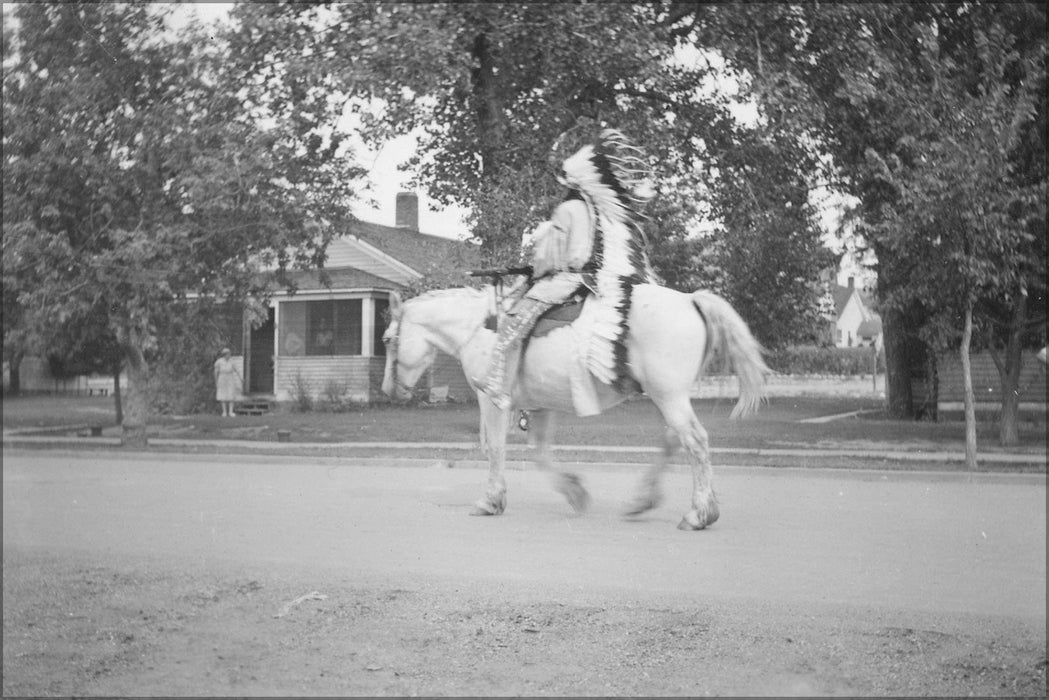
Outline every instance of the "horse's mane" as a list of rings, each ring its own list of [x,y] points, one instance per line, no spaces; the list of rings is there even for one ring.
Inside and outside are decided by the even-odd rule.
[[[484,290],[471,287],[459,287],[455,288],[430,290],[410,299],[405,302],[428,300],[455,297],[468,297],[476,299],[484,295]]]

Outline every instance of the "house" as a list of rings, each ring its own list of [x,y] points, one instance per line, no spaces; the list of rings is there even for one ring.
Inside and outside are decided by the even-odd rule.
[[[837,347],[875,346],[880,349],[882,345],[882,327],[880,317],[872,309],[869,297],[856,287],[855,278],[850,276],[846,286],[833,283],[828,284],[828,292],[833,301],[833,308],[829,314],[831,341]]]
[[[385,363],[385,348],[382,341],[391,292],[403,290],[426,275],[454,270],[466,271],[476,266],[477,247],[469,243],[423,233],[418,230],[418,197],[413,193],[398,193],[395,226],[355,221],[348,232],[329,245],[324,270],[287,272],[283,281],[287,287],[274,293],[269,302],[268,316],[261,325],[243,328],[239,343],[232,333],[234,358],[242,363],[245,397],[286,403],[306,394],[314,399],[339,398],[366,403],[382,397],[380,390]],[[442,354],[428,378],[434,388],[448,387],[450,396],[466,399],[474,395],[456,361]]]

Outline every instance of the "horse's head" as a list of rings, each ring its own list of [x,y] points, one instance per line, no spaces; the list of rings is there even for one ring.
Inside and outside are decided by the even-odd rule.
[[[436,354],[436,349],[430,341],[426,329],[412,318],[410,305],[402,302],[399,295],[395,292],[390,295],[390,323],[383,336],[383,341],[386,346],[386,362],[382,389],[385,394],[399,400],[406,400],[412,397],[412,389],[426,370],[433,364]]]

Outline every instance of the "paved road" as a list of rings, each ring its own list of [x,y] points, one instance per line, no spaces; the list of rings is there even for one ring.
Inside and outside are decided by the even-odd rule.
[[[349,461],[270,457],[183,457],[146,455],[15,452],[3,455],[4,546],[119,551],[250,562],[282,561],[304,566],[351,566],[371,573],[525,578],[564,589],[598,585],[692,596],[751,596],[759,598],[874,603],[907,609],[982,612],[1044,618],[1046,610],[1046,479],[1035,476],[986,476],[971,484],[964,475],[724,468],[715,474],[723,517],[711,530],[690,535],[673,530],[687,503],[689,476],[680,468],[667,476],[665,505],[640,522],[623,521],[618,515],[637,478],[636,471],[584,469],[595,502],[587,515],[576,518],[537,472],[510,471],[509,511],[498,519],[466,518],[471,502],[482,494],[484,472],[476,469],[395,468]]]
[[[618,516],[639,474],[634,470],[585,467],[580,471],[594,498],[590,512],[577,518],[537,472],[510,470],[508,513],[498,518],[470,518],[466,513],[483,488],[484,471],[381,461],[261,456],[191,456],[139,453],[5,450],[3,466],[3,535],[5,570],[11,552],[107,560],[162,559],[179,570],[219,568],[292,570],[317,582],[336,578],[393,583],[439,582],[449,590],[508,591],[507,595],[569,604],[609,600],[708,606],[719,600],[736,610],[802,610],[810,619],[827,611],[857,610],[974,634],[972,620],[990,621],[996,635],[1010,629],[1041,633],[1041,686],[1044,690],[1044,639],[1046,608],[1046,489],[1043,475],[978,475],[974,482],[963,474],[773,469],[725,467],[714,474],[723,517],[708,531],[688,534],[674,529],[687,504],[691,476],[679,468],[666,476],[666,504],[645,518],[629,522]],[[890,690],[913,692],[926,686],[889,685]],[[241,692],[244,686],[220,686],[219,691]]]

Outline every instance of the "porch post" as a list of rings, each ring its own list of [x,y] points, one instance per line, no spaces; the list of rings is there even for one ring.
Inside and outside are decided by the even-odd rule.
[[[251,328],[248,318],[246,309],[242,308],[241,314],[242,328],[242,341],[241,345],[242,361],[241,375],[242,379],[241,384],[241,393],[245,395],[251,391],[250,381],[251,373]]]
[[[375,325],[374,321],[375,311],[374,298],[369,296],[362,299],[362,356],[367,357],[371,357],[375,355],[374,340],[374,331]]]
[[[281,317],[281,304],[276,300],[271,300],[270,303],[274,307],[273,344],[273,394],[275,399],[280,401],[280,388],[278,382],[281,351],[279,343],[280,339]]]

